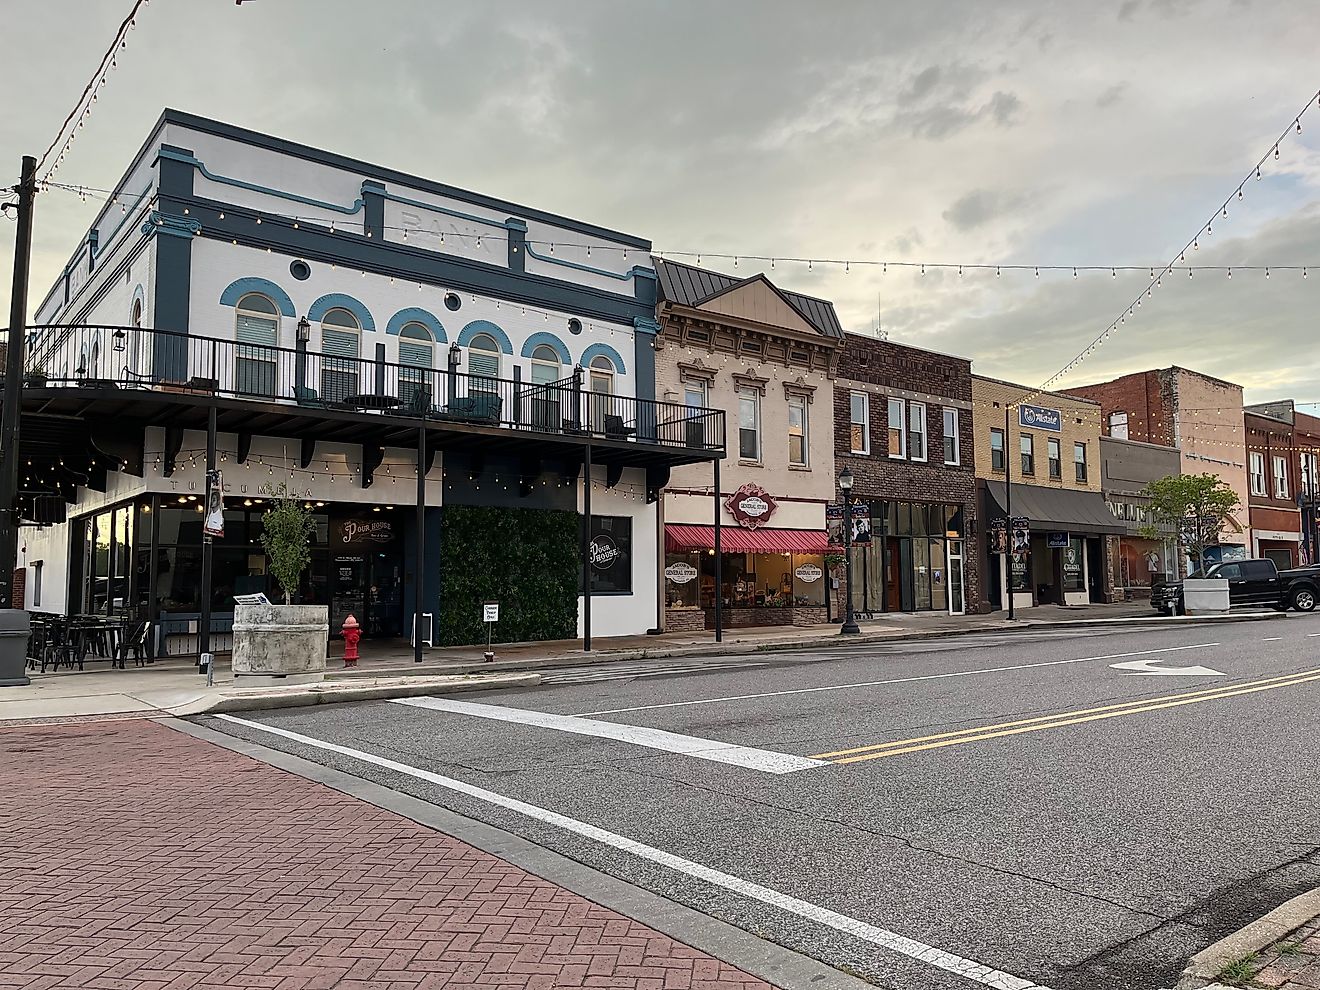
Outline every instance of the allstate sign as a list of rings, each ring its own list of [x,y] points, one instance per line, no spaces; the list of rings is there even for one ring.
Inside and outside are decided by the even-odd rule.
[[[1062,416],[1060,410],[1025,404],[1021,404],[1019,408],[1019,425],[1026,428],[1047,430],[1056,432],[1061,431],[1061,424]]]

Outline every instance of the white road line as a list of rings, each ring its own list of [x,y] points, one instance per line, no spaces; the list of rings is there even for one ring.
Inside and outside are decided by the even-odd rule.
[[[1261,639],[1264,642],[1281,641],[1282,637],[1269,637]]]
[[[827,761],[753,748],[661,730],[544,712],[434,698],[418,697],[390,699],[397,704],[561,731],[570,733],[614,740],[643,747],[746,768],[773,774],[783,774],[830,765]]]
[[[406,776],[410,776],[588,838],[691,877],[782,910],[996,990],[1051,990],[1049,988],[811,903],[563,815],[468,783],[369,753],[310,737],[302,734],[226,714],[213,716],[251,729],[280,736],[294,742],[356,759]]]
[[[548,685],[586,683],[595,683],[605,681],[633,679],[679,673],[695,673],[718,670],[744,669],[769,666],[765,663],[749,663],[747,664],[705,664],[688,666],[655,668],[614,673],[612,667],[606,666],[602,671],[593,673],[577,672],[566,674],[548,673],[542,676],[542,683]]]
[[[1219,643],[1207,643],[1100,656],[952,672],[882,680],[750,694],[745,695],[658,704],[580,713],[582,717],[599,716],[668,708],[694,706],[811,693],[834,691],[964,676],[1021,670],[1101,660],[1108,660],[1219,646]]]
[[[1307,634],[1308,638],[1320,636],[1320,633],[1310,633],[1312,634]]]

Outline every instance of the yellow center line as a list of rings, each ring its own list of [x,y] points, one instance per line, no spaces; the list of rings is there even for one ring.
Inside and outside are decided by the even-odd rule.
[[[813,755],[814,759],[829,759],[833,762],[843,764],[981,740],[1104,719],[1236,696],[1320,679],[1320,670],[1311,670],[1255,681],[1224,685],[1220,687],[1037,717],[908,739],[898,740],[833,752]]]

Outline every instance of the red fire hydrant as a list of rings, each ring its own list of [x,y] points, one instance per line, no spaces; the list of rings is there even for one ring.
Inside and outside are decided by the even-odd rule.
[[[354,616],[350,613],[343,623],[342,630],[345,645],[344,652],[344,664],[346,668],[356,667],[359,658],[358,645],[361,635],[361,630],[358,622]]]

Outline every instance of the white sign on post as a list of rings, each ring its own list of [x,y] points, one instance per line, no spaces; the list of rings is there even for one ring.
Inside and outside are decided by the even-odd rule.
[[[499,621],[499,603],[483,603],[483,622],[491,623]]]

